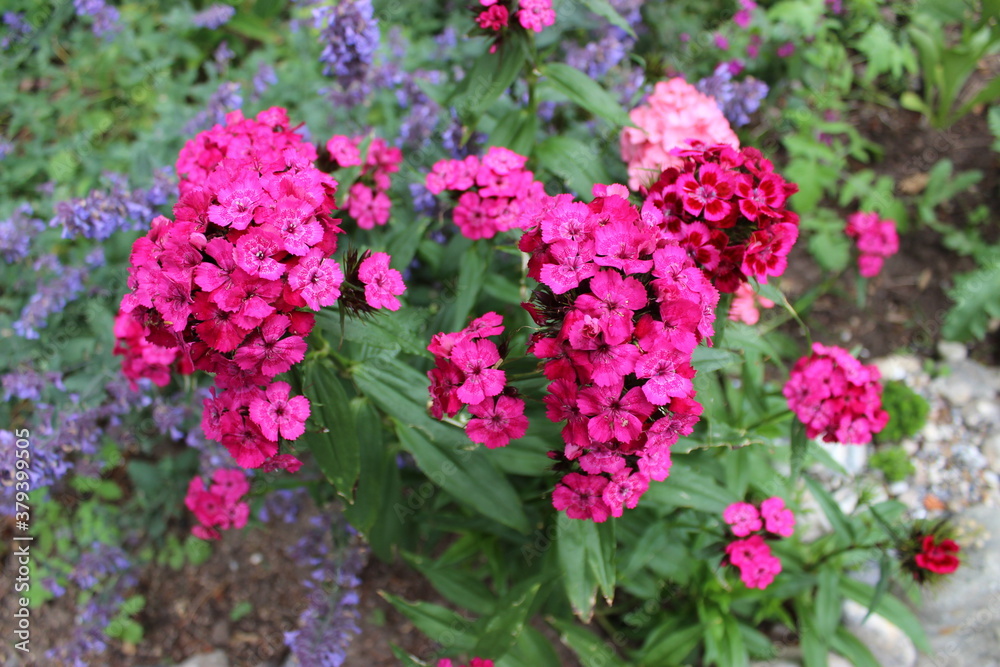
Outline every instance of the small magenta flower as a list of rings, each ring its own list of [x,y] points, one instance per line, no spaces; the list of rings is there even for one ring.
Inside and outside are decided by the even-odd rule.
[[[739,537],[745,537],[755,531],[760,530],[763,526],[758,509],[754,505],[743,502],[737,502],[729,505],[723,512],[723,520],[730,525],[733,534]]]
[[[367,303],[374,308],[386,308],[392,311],[400,309],[400,303],[396,296],[403,294],[406,288],[400,272],[389,267],[390,257],[387,253],[377,252],[362,261],[359,270],[359,278],[364,283],[365,297]]]
[[[763,501],[760,508],[761,514],[765,522],[765,527],[768,532],[784,537],[789,537],[794,533],[795,517],[793,512],[785,507],[784,500],[779,497],[772,497]]]
[[[279,435],[289,440],[295,440],[305,432],[305,420],[310,416],[310,403],[305,396],[289,397],[290,385],[285,382],[274,382],[265,390],[263,398],[255,398],[250,404],[250,418],[260,427],[263,434],[271,440],[277,441]]]
[[[491,449],[505,446],[512,440],[525,436],[529,422],[524,415],[525,402],[521,399],[501,395],[497,399],[487,398],[480,403],[469,406],[469,413],[475,417],[466,424],[466,432],[472,441],[482,444]]]

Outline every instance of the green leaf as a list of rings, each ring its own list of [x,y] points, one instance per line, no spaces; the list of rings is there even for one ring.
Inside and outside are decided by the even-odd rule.
[[[793,483],[797,481],[802,471],[805,462],[806,454],[809,448],[809,439],[806,433],[806,427],[797,417],[793,417],[791,424],[791,435],[790,439],[791,457],[791,479]]]
[[[486,618],[482,623],[478,641],[472,654],[489,659],[498,659],[507,653],[516,642],[523,629],[536,596],[542,585],[542,581],[537,578],[522,582],[517,585],[497,603],[497,612],[491,617]]]
[[[546,619],[549,624],[559,632],[561,641],[575,653],[584,667],[627,667],[626,663],[621,660],[610,644],[595,635],[589,630],[572,621],[550,617]]]
[[[566,518],[557,522],[557,552],[561,567],[566,595],[575,614],[585,623],[590,621],[596,601],[598,582],[596,574],[589,561],[589,541],[599,539],[594,522]]]
[[[739,364],[742,360],[739,354],[729,350],[700,346],[695,348],[692,357],[691,365],[699,372],[706,373]]]
[[[305,388],[311,400],[312,413],[319,425],[318,430],[308,428],[301,441],[313,453],[322,472],[338,493],[349,504],[354,502],[354,485],[360,473],[360,453],[357,430],[347,394],[341,381],[331,365],[319,362],[308,365],[305,371]]]
[[[816,623],[818,631],[825,636],[831,636],[840,623],[842,602],[839,590],[838,572],[829,566],[821,570],[818,574],[817,590],[815,602],[816,612]]]
[[[601,524],[596,524],[598,539],[588,543],[588,562],[595,574],[602,594],[609,605],[613,604],[616,580],[616,572],[615,559],[617,551],[616,532],[616,522],[614,518],[610,518]]]
[[[520,499],[508,479],[491,464],[488,451],[470,442],[463,431],[434,420],[426,412],[428,382],[427,377],[394,359],[362,364],[355,368],[354,377],[356,384],[381,410],[394,418],[400,442],[415,458],[418,464],[434,483],[443,488],[458,501],[510,528],[526,534],[530,531],[530,526],[522,508]]]
[[[492,615],[497,607],[495,597],[480,579],[456,567],[439,564],[432,560],[417,554],[404,552],[403,556],[406,561],[426,578],[443,597],[454,604],[479,615]]]
[[[561,662],[551,643],[537,630],[530,626],[525,626],[512,650],[496,663],[496,667],[561,667]]]
[[[483,450],[465,440],[464,432],[458,431],[454,434],[430,440],[418,430],[397,422],[397,435],[403,447],[413,455],[417,463],[433,482],[443,488],[458,501],[504,525],[526,534],[530,531],[530,526],[521,506],[520,500],[510,482],[493,467]],[[448,432],[447,427],[430,429],[434,435],[442,435]]]
[[[631,36],[635,38],[635,33],[629,24],[614,8],[607,0],[580,0],[581,3],[590,11],[606,19],[613,25],[621,29]]]
[[[546,78],[543,81],[563,94],[576,104],[617,126],[633,125],[627,113],[613,96],[599,84],[578,69],[562,63],[548,63],[540,68],[542,76]]]
[[[844,514],[836,501],[824,487],[816,480],[810,477],[805,477],[804,480],[814,498],[830,522],[839,541],[849,541],[854,539],[854,531],[848,519]]]
[[[808,243],[809,250],[823,269],[833,272],[843,271],[848,265],[850,258],[850,245],[846,237],[841,231],[829,230],[824,230],[810,236]]]
[[[666,622],[655,628],[650,632],[639,654],[638,664],[642,667],[668,667],[682,664],[687,655],[700,643],[705,632],[704,626],[698,622],[681,627],[678,619],[670,618]]]
[[[476,243],[462,255],[459,266],[458,286],[456,296],[452,308],[449,331],[458,331],[465,327],[469,316],[475,304],[483,285],[489,269],[490,259],[489,246],[484,243]]]
[[[410,602],[400,597],[381,591],[378,593],[397,610],[407,618],[430,639],[434,642],[446,645],[458,651],[469,651],[476,645],[476,638],[471,632],[473,623],[459,614],[439,605],[427,602]]]
[[[474,129],[481,115],[517,78],[527,58],[527,50],[524,38],[512,33],[510,38],[503,41],[499,46],[496,53],[483,53],[467,72],[451,101],[465,124]]]
[[[730,490],[721,486],[713,479],[680,462],[673,462],[670,476],[665,482],[652,484],[640,503],[644,506],[654,506],[666,513],[671,512],[678,507],[688,507],[713,514],[720,514],[730,504],[739,500]]]
[[[505,147],[523,156],[530,157],[536,145],[536,136],[538,125],[538,115],[523,109],[514,109],[506,114],[498,121],[497,126],[489,136],[489,145]]]
[[[750,662],[746,647],[743,643],[743,635],[735,617],[726,615],[722,619],[723,634],[722,639],[722,659],[721,664],[727,667],[746,667]]]
[[[955,287],[948,291],[948,295],[955,303],[946,316],[942,332],[944,338],[955,341],[966,342],[975,339],[981,340],[985,338],[990,320],[1000,316],[1000,289],[996,289],[1000,282],[1000,261],[994,260],[985,266],[971,272],[955,277]]]
[[[370,402],[358,399],[351,402],[351,409],[356,427],[360,459],[359,476],[355,491],[355,503],[345,507],[344,512],[353,527],[363,534],[367,535],[381,515],[388,500],[386,492],[392,486],[384,475],[387,459],[393,470],[396,468],[395,457],[384,445],[384,429],[379,416]]]
[[[281,33],[277,31],[266,21],[255,15],[239,12],[225,24],[225,30],[234,32],[239,35],[248,39],[272,45],[281,42]]]
[[[883,596],[880,600],[875,600],[875,590],[870,586],[842,574],[840,581],[840,590],[847,597],[873,610],[903,631],[911,639],[918,650],[930,654],[933,650],[929,643],[919,620],[902,601],[892,596]]]
[[[539,162],[546,170],[560,178],[575,193],[581,197],[589,200],[592,196],[593,185],[597,183],[606,183],[611,180],[602,163],[602,152],[598,146],[589,145],[575,138],[561,135],[554,135],[547,138],[537,147],[535,154]]]
[[[428,667],[426,663],[405,652],[404,650],[395,645],[390,645],[390,648],[393,654],[401,663],[405,667]]]
[[[804,667],[826,667],[828,649],[827,636],[820,633],[817,627],[815,611],[812,605],[808,603],[808,598],[800,596],[793,602],[798,624],[798,632]]]
[[[866,621],[869,616],[873,613],[875,608],[879,603],[887,591],[891,578],[893,560],[888,552],[884,552],[880,560],[880,577],[875,587],[872,599],[867,613],[862,622]]]
[[[839,627],[831,638],[831,647],[837,652],[849,660],[856,667],[881,667],[878,661],[867,647],[854,635],[844,627]]]

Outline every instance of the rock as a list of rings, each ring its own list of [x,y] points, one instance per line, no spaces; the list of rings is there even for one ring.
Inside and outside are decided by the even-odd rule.
[[[827,667],[854,667],[850,661],[838,654],[833,653],[829,653],[827,657]]]
[[[819,445],[851,475],[856,475],[866,468],[869,446],[855,445],[845,445],[837,443],[830,443],[820,442]]]
[[[891,380],[902,381],[922,372],[920,360],[917,357],[908,355],[896,355],[875,360],[874,364],[879,370],[884,380]]]
[[[983,526],[986,538],[978,541],[962,539],[962,564],[954,573],[946,576],[939,585],[927,591],[918,616],[928,635],[934,655],[921,657],[918,667],[1000,667],[997,649],[1000,644],[1000,514],[993,508],[983,506],[967,510],[959,517],[961,521],[972,520]]]
[[[905,481],[901,481],[892,483],[889,487],[889,493],[893,496],[899,496],[905,493],[909,488],[909,483]]]
[[[952,363],[965,360],[968,354],[966,347],[960,343],[948,341],[942,341],[938,343],[938,353],[945,362]]]
[[[952,454],[955,459],[968,470],[978,471],[984,468],[988,465],[987,459],[979,449],[969,444],[957,444],[952,449]]]
[[[873,614],[864,620],[868,612],[867,607],[848,599],[843,605],[844,623],[872,653],[882,667],[915,667],[917,660],[917,651],[913,643],[903,631],[878,614]]]
[[[229,662],[224,652],[220,651],[215,651],[211,653],[199,654],[191,657],[178,665],[178,667],[229,667]]]
[[[993,470],[1000,470],[1000,433],[994,433],[987,437],[982,444],[982,453],[985,457]]]

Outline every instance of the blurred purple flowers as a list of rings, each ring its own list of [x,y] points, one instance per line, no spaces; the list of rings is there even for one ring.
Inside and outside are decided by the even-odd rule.
[[[702,79],[695,85],[699,91],[714,98],[725,116],[733,127],[739,127],[750,123],[750,115],[758,109],[769,90],[767,84],[749,76],[738,82],[733,80],[733,76],[743,68],[737,63],[724,62],[718,65],[711,76]]]

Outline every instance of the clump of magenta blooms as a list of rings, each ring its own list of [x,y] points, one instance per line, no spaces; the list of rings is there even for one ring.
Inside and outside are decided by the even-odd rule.
[[[158,37],[144,31],[129,3],[76,0],[52,21],[64,21],[73,61],[48,51],[49,19],[30,9],[6,11],[0,23],[0,52],[38,69],[29,82],[44,92],[56,61],[71,69],[76,58],[104,58],[121,44],[149,38],[179,62],[198,63],[186,95],[165,95],[164,76],[147,70],[145,80],[123,79],[117,61],[103,72],[130,111],[108,109],[71,85],[59,90],[101,128],[28,165],[45,129],[21,124],[0,137],[0,188],[17,192],[0,220],[0,258],[9,279],[0,295],[0,338],[11,341],[13,361],[1,370],[0,495],[6,508],[20,502],[21,433],[29,430],[32,526],[41,558],[31,605],[76,599],[73,623],[44,658],[68,666],[104,661],[118,642],[141,640],[142,591],[154,560],[194,566],[211,543],[237,545],[245,528],[300,535],[284,549],[286,567],[302,576],[295,628],[282,628],[284,645],[304,667],[346,665],[352,639],[362,631],[362,574],[371,554],[385,561],[402,555],[449,604],[403,600],[387,590],[384,597],[416,627],[432,633],[434,652],[418,657],[391,646],[407,667],[492,667],[509,661],[554,665],[548,634],[594,665],[773,659],[773,635],[786,625],[801,638],[803,654],[832,651],[867,665],[867,650],[843,628],[828,625],[819,600],[856,600],[885,615],[923,647],[927,643],[909,613],[879,601],[898,585],[933,583],[959,568],[962,548],[946,520],[908,521],[905,506],[864,497],[846,513],[823,485],[823,442],[866,446],[888,423],[879,371],[862,354],[811,340],[809,356],[784,334],[808,333],[778,281],[801,234],[842,235],[854,243],[862,278],[876,278],[900,247],[903,208],[854,179],[838,203],[849,215],[811,216],[844,182],[792,167],[859,158],[860,135],[838,122],[854,89],[805,91],[800,81],[846,80],[804,58],[795,25],[741,0],[731,21],[706,23],[698,9],[666,9],[640,0],[610,0],[564,11],[550,0],[478,0],[461,11],[417,16],[410,8],[376,6],[371,0],[298,0],[282,12],[290,30],[271,42],[247,8],[217,3],[177,12]],[[872,51],[871,21],[828,1],[817,36],[826,54],[854,48],[842,35],[866,34],[867,76],[891,74]],[[857,563],[877,557],[882,580],[876,588],[850,576]],[[823,533],[808,508],[818,506],[835,530]],[[911,15],[874,26],[893,34]]]

